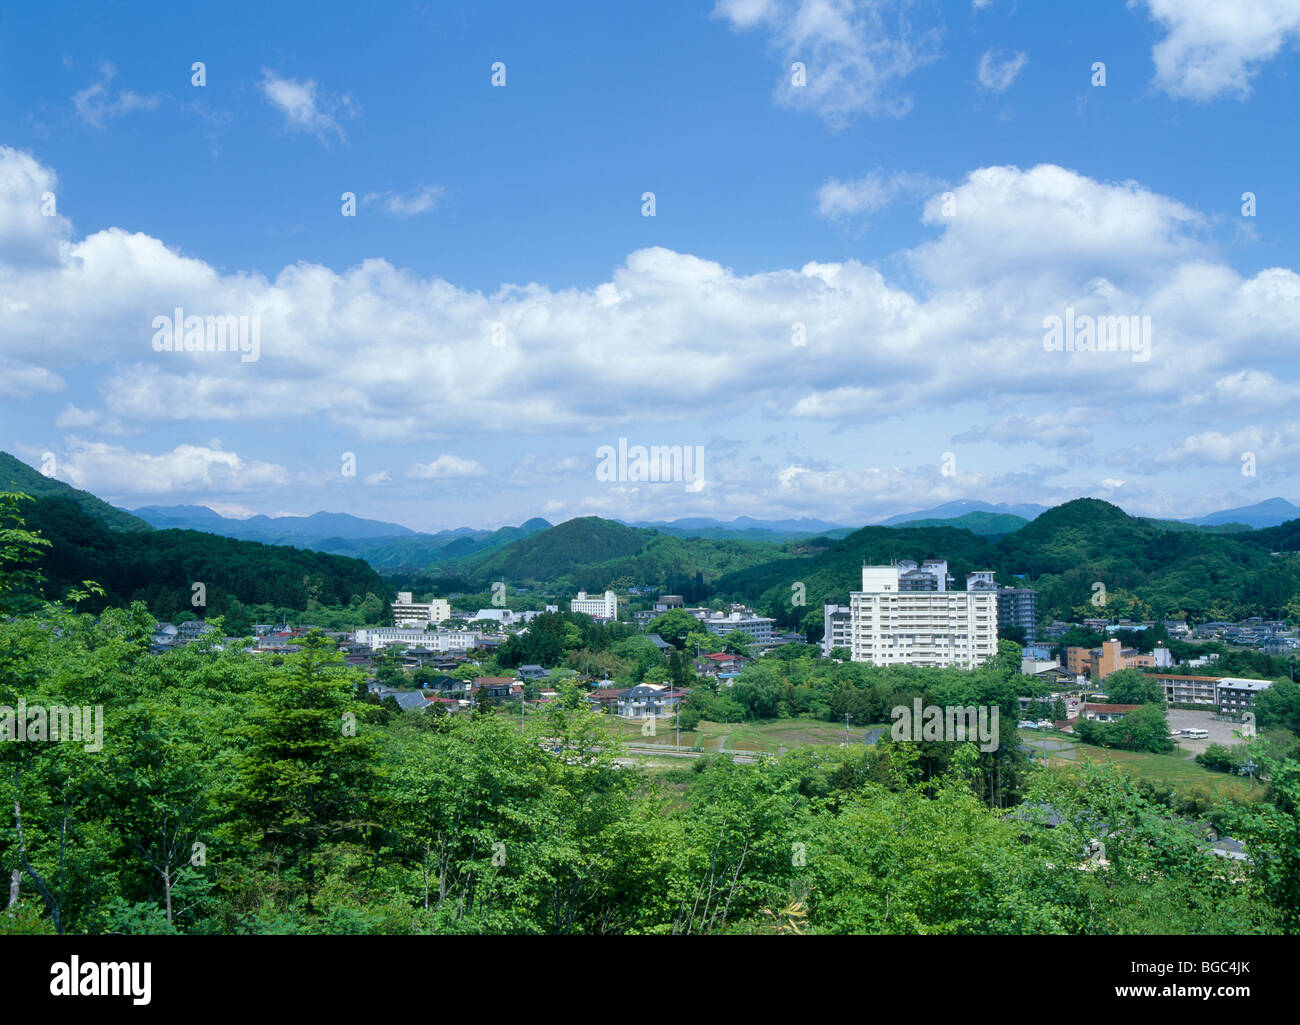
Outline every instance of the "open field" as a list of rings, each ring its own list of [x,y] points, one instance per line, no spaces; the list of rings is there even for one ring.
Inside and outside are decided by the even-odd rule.
[[[681,746],[684,750],[698,744],[707,752],[728,751],[778,753],[792,747],[838,745],[845,741],[844,725],[803,719],[781,719],[762,722],[730,723],[700,722],[696,730],[681,732]],[[660,721],[656,726],[656,736],[643,735],[641,723],[616,719],[613,724],[626,744],[638,747],[657,746],[673,747],[676,739],[671,720]],[[851,743],[861,744],[867,727],[852,726],[849,734]]]

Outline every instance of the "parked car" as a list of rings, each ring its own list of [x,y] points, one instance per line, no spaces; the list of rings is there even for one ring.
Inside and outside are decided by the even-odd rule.
[[[1038,728],[1038,724],[1036,722],[1029,720],[1023,720],[1017,723],[1017,729],[1034,729]]]
[[[1055,725],[1052,721],[1043,719],[1045,720],[1039,720],[1035,725],[1036,727],[1041,728],[1051,728]]]

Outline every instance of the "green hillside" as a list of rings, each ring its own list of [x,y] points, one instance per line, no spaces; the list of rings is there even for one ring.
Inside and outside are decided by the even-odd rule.
[[[960,580],[966,572],[987,568],[991,544],[967,530],[944,527],[903,528],[873,526],[862,528],[829,547],[802,558],[779,560],[730,573],[716,582],[715,594],[732,600],[753,602],[786,625],[801,622],[810,615],[820,624],[823,604],[847,602],[849,593],[861,587],[861,566],[865,563],[886,564],[897,559],[947,558],[950,571]],[[803,583],[806,604],[800,608],[792,605],[795,584]]]
[[[584,517],[544,530],[484,555],[477,555],[459,564],[457,573],[478,584],[501,579],[523,584],[544,583],[566,588],[600,590],[610,586],[653,585],[673,586],[673,581],[693,579],[702,571],[707,579],[750,566],[793,557],[775,543],[679,537],[660,533],[657,529],[635,528],[596,517]]]
[[[1269,550],[1300,548],[1300,521],[1267,530],[1219,534],[1173,531],[1129,516],[1116,506],[1096,499],[1081,499],[1055,507],[1014,532],[992,541],[952,527],[866,527],[831,547],[794,562],[781,560],[731,573],[716,582],[715,593],[721,597],[756,602],[762,610],[786,623],[820,624],[822,603],[843,602],[859,584],[862,563],[886,564],[895,559],[946,558],[960,589],[965,573],[977,569],[995,570],[1001,583],[1017,583],[1038,588],[1040,615],[1072,619],[1093,615],[1134,618],[1237,619],[1252,615],[1300,618],[1300,559],[1269,556]],[[805,584],[806,607],[792,607],[792,584]],[[1105,586],[1106,605],[1092,604],[1098,581]]]
[[[998,536],[1014,532],[1029,523],[1028,519],[1012,514],[975,511],[950,519],[925,519],[905,522],[896,526],[910,528],[945,527],[968,530],[979,536]]]
[[[45,498],[20,506],[28,527],[52,542],[38,566],[47,579],[46,595],[57,598],[85,580],[94,580],[107,591],[107,596],[82,602],[81,608],[87,612],[142,599],[160,619],[196,610],[191,604],[193,583],[205,584],[208,615],[222,615],[235,603],[307,610],[309,602],[341,606],[369,593],[391,600],[391,590],[371,567],[359,560],[288,547],[236,540],[189,530],[111,531],[66,498]]]
[[[19,491],[37,498],[63,498],[74,502],[88,515],[112,530],[121,531],[149,531],[153,529],[146,521],[115,507],[91,494],[44,475],[8,453],[0,452],[0,491]]]

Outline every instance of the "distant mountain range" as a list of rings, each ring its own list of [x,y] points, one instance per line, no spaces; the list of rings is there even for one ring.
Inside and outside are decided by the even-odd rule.
[[[198,529],[237,539],[286,544],[293,538],[317,540],[328,538],[346,539],[414,536],[417,532],[398,524],[360,518],[344,513],[318,512],[309,516],[276,516],[257,515],[242,519],[225,517],[206,506],[183,505],[179,506],[148,506],[133,510],[134,514],[158,529]]]
[[[378,570],[428,570],[435,568],[456,572],[488,553],[553,527],[546,519],[533,518],[520,525],[491,530],[463,527],[424,534],[399,524],[340,513],[319,512],[306,516],[256,516],[237,520],[200,505],[148,506],[128,512],[43,474],[9,454],[0,451],[0,489],[16,489],[38,497],[62,497],[76,502],[87,514],[112,530],[187,529],[225,537],[362,558]],[[817,546],[817,538],[839,541],[860,529],[814,518],[759,519],[743,516],[728,521],[707,517],[691,517],[665,521],[610,521],[640,532],[651,531],[682,539],[766,543],[780,546],[803,541]],[[1031,503],[1007,504],[964,499],[884,519],[874,526],[915,528],[944,527],[966,529],[976,536],[993,539],[1015,533],[1047,511],[1049,507]],[[1300,518],[1300,506],[1282,498],[1271,498],[1252,505],[1218,511],[1194,518],[1170,519],[1137,518],[1162,530],[1230,533],[1271,528]]]
[[[1016,513],[957,505],[959,515],[927,527],[910,523],[863,527],[838,540],[819,533],[791,541],[679,537],[669,531],[731,529],[744,532],[826,525],[821,521],[736,521],[716,527],[636,527],[592,516],[553,525],[541,519],[488,532],[460,528],[428,535],[407,531],[384,539],[336,536],[318,543],[301,534],[312,525],[353,535],[397,525],[340,514],[233,521],[205,508],[147,508],[159,527],[6,457],[0,462],[0,486],[42,493],[26,514],[30,526],[55,542],[42,565],[56,591],[88,578],[105,583],[115,603],[137,598],[168,610],[185,607],[195,573],[220,583],[219,593],[239,602],[298,608],[318,590],[324,603],[345,604],[356,596],[387,591],[375,570],[392,566],[481,588],[496,580],[568,590],[655,585],[697,600],[714,596],[750,602],[787,624],[818,625],[821,602],[844,600],[864,562],[942,557],[958,580],[972,569],[992,569],[1000,582],[1032,579],[1042,610],[1052,615],[1074,615],[1092,608],[1092,581],[1107,581],[1113,615],[1161,613],[1202,617],[1276,616],[1300,594],[1300,564],[1273,555],[1300,549],[1300,509],[1278,499],[1201,518],[1201,524],[1135,518],[1103,500],[1079,499],[1043,511],[1013,532],[981,536],[957,523],[1004,526]],[[233,524],[300,535],[292,545],[265,546],[216,534]],[[792,582],[805,585],[805,607],[790,607]],[[1252,528],[1241,521],[1261,522],[1291,516],[1283,525]],[[170,528],[174,523],[202,529],[190,536]]]
[[[1282,498],[1271,498],[1249,506],[1219,511],[1192,519],[1184,519],[1185,522],[1208,526],[1215,526],[1227,524],[1242,524],[1255,529],[1267,528],[1300,518],[1300,507]]]
[[[892,526],[905,523],[912,524],[922,520],[949,521],[973,513],[986,513],[1017,517],[1026,522],[1033,520],[1050,507],[1030,503],[1010,505],[1006,504],[993,504],[976,500],[955,500],[924,511],[895,515],[878,522],[876,526]]]

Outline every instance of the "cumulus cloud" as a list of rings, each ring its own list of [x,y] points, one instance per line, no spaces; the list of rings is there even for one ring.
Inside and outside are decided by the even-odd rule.
[[[990,48],[983,53],[978,63],[977,78],[981,87],[990,92],[1001,93],[1011,86],[1028,61],[1027,55],[1022,52],[1007,54]]]
[[[59,477],[79,488],[103,495],[123,492],[145,494],[192,493],[198,491],[232,491],[256,493],[287,482],[290,476],[284,467],[270,463],[246,459],[237,454],[209,445],[182,444],[157,455],[132,451],[122,447],[71,437],[59,462]]]
[[[1246,453],[1253,453],[1261,463],[1266,459],[1291,461],[1300,455],[1300,424],[1290,421],[1277,426],[1248,425],[1232,431],[1210,430],[1185,437],[1180,442],[1157,453],[1156,460],[1159,465],[1174,467],[1238,464]]]
[[[1005,445],[1026,437],[1059,447],[1097,426],[1068,419],[1084,402],[1105,410],[1135,408],[1150,416],[1198,414],[1191,402],[1243,421],[1259,397],[1296,388],[1293,342],[1300,333],[1300,274],[1279,266],[1243,276],[1216,258],[1197,212],[1132,183],[1099,182],[1061,167],[979,168],[954,189],[954,216],[933,199],[923,215],[937,237],[902,255],[912,273],[905,284],[854,260],[740,274],[714,261],[657,247],[634,251],[601,283],[579,289],[507,284],[487,294],[371,259],[341,271],[303,262],[272,275],[222,271],[150,237],[110,228],[80,239],[59,237],[51,259],[33,259],[26,244],[0,250],[1,386],[21,402],[34,389],[64,386],[52,368],[72,367],[97,389],[102,418],[136,431],[167,431],[197,423],[259,429],[293,421],[321,423],[363,442],[427,445],[436,454],[480,435],[615,432],[622,426],[750,415],[864,426],[962,402],[1014,405],[1013,413],[978,436]],[[1044,319],[1069,307],[1085,315],[1151,315],[1154,337],[1151,361],[1138,366],[1124,353],[1047,352],[1043,347]],[[196,315],[258,315],[261,323],[261,359],[250,364],[226,352],[154,352],[151,321],[178,308]],[[9,149],[0,159],[0,209],[19,209],[53,173]],[[405,479],[450,479],[488,472],[465,456],[440,455]],[[720,466],[710,453],[708,494],[727,494],[734,461]],[[51,225],[29,217],[18,240],[45,239]],[[87,418],[77,398],[67,428]],[[792,343],[792,325],[803,325],[803,344]],[[218,470],[228,453],[204,459]],[[664,443],[701,443],[669,434]]]
[[[1160,24],[1166,34],[1151,50],[1155,68],[1154,84],[1172,97],[1204,101],[1226,94],[1242,100],[1252,92],[1251,82],[1263,65],[1300,39],[1300,2],[1296,0],[1235,0],[1230,4],[1217,0],[1141,0],[1151,17]]]
[[[901,116],[910,109],[911,99],[898,87],[914,71],[937,58],[940,32],[937,28],[917,32],[904,15],[909,5],[901,0],[718,0],[713,13],[739,31],[763,31],[782,61],[781,84],[775,92],[780,103],[794,108],[814,111],[833,124],[843,124],[855,116]],[[806,66],[806,85],[794,85],[790,67],[796,60]]]
[[[270,70],[264,69],[259,89],[270,103],[284,116],[287,130],[310,133],[326,143],[335,138],[341,141],[347,138],[337,118],[359,116],[359,107],[348,94],[337,98],[327,96],[314,79],[301,80],[283,77]]]

